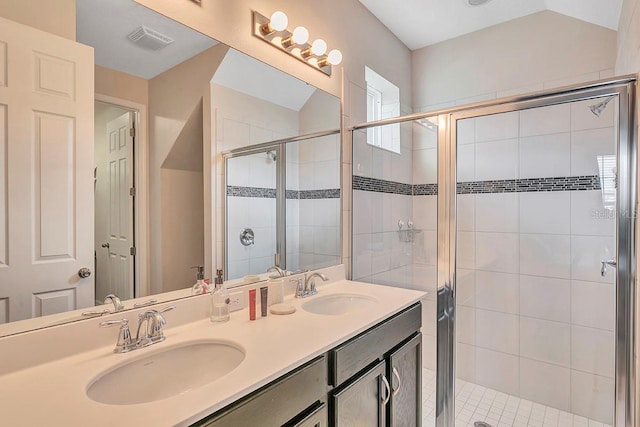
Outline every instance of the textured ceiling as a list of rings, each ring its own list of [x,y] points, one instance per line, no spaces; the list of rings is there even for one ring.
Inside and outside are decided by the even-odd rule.
[[[617,30],[620,13],[623,0],[493,0],[481,6],[469,6],[467,0],[406,0],[400,1],[378,0],[358,0],[366,7],[406,45],[412,50],[453,38],[530,14],[546,10],[550,10],[604,27]]]

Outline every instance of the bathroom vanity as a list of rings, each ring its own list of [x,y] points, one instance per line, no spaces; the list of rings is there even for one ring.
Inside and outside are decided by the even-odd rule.
[[[376,426],[395,425],[400,426],[419,425],[421,417],[420,407],[421,399],[421,307],[418,303],[395,315],[278,379],[261,390],[209,417],[193,425],[210,427],[263,425],[268,426],[292,425],[297,427],[346,426],[352,425],[356,419],[359,425]]]
[[[118,329],[100,329],[97,323],[124,317],[117,314],[0,339],[0,353],[10,355],[0,370],[0,406],[3,422],[12,425],[68,426],[88,421],[93,426],[110,426],[116,419],[121,425],[188,426],[315,426],[354,425],[348,420],[358,420],[363,425],[417,425],[420,418],[421,312],[420,300],[424,292],[339,280],[318,287],[318,295],[303,299],[286,299],[297,308],[294,314],[282,316],[271,315],[249,322],[248,309],[232,312],[230,322],[214,324],[205,317],[209,300],[207,295],[174,302],[175,309],[166,313],[165,341],[123,354],[113,354]],[[136,324],[140,310],[125,313],[132,326]],[[29,410],[34,402],[38,402],[38,411]],[[83,349],[70,355],[73,345]]]

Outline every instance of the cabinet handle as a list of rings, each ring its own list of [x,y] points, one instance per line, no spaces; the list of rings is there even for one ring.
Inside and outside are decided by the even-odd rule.
[[[390,399],[391,395],[390,386],[386,376],[382,375],[382,381],[384,386],[386,390],[384,394],[384,398],[382,398],[382,406],[386,406]]]
[[[398,372],[396,368],[394,367],[393,366],[392,372],[396,379],[397,379],[397,383],[398,385],[396,389],[392,389],[393,396],[395,397],[399,391],[401,387],[401,380]]]

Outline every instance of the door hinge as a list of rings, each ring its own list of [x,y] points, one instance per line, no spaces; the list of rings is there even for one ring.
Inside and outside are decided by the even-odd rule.
[[[135,197],[137,193],[136,189],[135,187],[131,187],[130,190],[130,196]]]
[[[135,128],[133,127],[131,128],[130,129],[130,135],[131,137],[135,137]]]
[[[132,256],[136,256],[136,251],[137,253],[136,247],[131,247],[130,250],[130,255]]]

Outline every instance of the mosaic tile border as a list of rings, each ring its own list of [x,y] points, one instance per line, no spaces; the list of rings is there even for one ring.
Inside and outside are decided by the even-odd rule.
[[[242,197],[267,198],[276,198],[276,190],[269,188],[250,187],[238,186],[227,186],[227,196]]]
[[[585,175],[583,176],[515,179],[511,180],[496,180],[465,182],[457,183],[456,194],[516,193],[529,192],[574,191],[601,190],[600,178],[596,175]],[[417,184],[413,185],[353,175],[352,189],[356,190],[385,193],[420,196],[427,195],[437,195],[438,184]]]
[[[357,190],[406,195],[413,195],[413,185],[391,181],[383,180],[379,179],[353,175],[352,180],[352,189]]]
[[[336,189],[304,190],[286,190],[286,199],[331,199],[340,198],[341,194],[341,190],[338,188]],[[250,187],[238,186],[227,186],[227,196],[234,197],[272,198],[276,198],[276,190],[269,188]]]
[[[523,179],[467,182],[458,183],[456,190],[457,194],[475,194],[498,193],[542,192],[561,191],[577,191],[600,190],[601,186],[599,177],[595,175],[591,176],[558,177],[548,178],[533,178]]]
[[[413,195],[417,196],[428,195],[437,195],[438,188],[438,184],[417,184],[413,185]]]
[[[302,190],[298,191],[292,190],[287,190],[287,193],[292,192],[297,193],[296,197],[291,197],[287,194],[287,198],[296,199],[329,199],[340,198],[341,194],[340,187],[335,189],[308,190]]]

